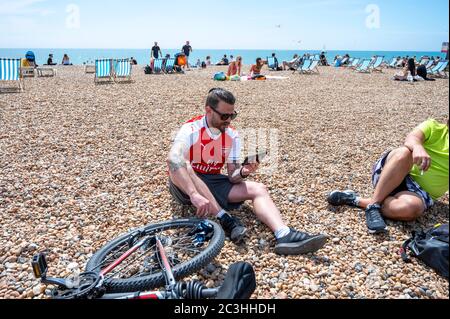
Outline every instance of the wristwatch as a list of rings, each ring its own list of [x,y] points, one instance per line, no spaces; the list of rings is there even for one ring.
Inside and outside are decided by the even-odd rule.
[[[250,176],[244,176],[242,172],[244,167],[241,167],[240,171],[240,175],[242,179],[245,179],[249,177]]]

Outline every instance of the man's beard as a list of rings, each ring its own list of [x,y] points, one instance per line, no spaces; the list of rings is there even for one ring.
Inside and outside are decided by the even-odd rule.
[[[213,130],[217,130],[221,132],[221,133],[225,133],[226,132],[226,128],[227,128],[226,124],[222,123],[220,123],[220,124],[213,121],[211,122]]]

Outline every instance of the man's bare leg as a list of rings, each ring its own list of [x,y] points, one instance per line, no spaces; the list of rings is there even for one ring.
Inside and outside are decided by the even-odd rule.
[[[405,147],[402,147],[391,152],[388,157],[373,195],[371,198],[357,198],[357,206],[365,210],[368,206],[376,203],[381,205],[381,211],[384,216],[390,219],[405,221],[409,221],[414,220],[421,216],[425,210],[422,199],[415,194],[407,191],[391,196],[390,195],[403,181],[410,171],[413,165],[412,154],[410,150]]]
[[[373,195],[371,200],[373,204],[374,203],[382,204],[387,197],[400,185],[411,170],[413,166],[412,152],[406,147],[401,147],[391,152],[388,157]]]
[[[274,232],[286,226],[282,219],[279,209],[275,205],[270,196],[264,184],[253,182],[243,182],[239,184],[236,184],[232,189],[229,196],[229,201],[233,203],[237,203],[249,200],[253,200],[254,211],[259,220],[265,224]]]
[[[275,253],[282,255],[295,255],[315,252],[324,246],[327,240],[327,236],[323,235],[312,235],[291,229],[283,222],[280,212],[273,202],[264,184],[253,182],[242,182],[234,186],[231,191],[229,197],[229,202],[241,202],[247,200],[253,200],[254,211],[259,220],[265,224],[274,232],[277,242],[275,249]]]

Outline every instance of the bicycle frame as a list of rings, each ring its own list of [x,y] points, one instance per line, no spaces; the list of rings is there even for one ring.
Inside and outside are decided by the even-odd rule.
[[[166,281],[166,290],[162,291],[143,292],[116,294],[106,294],[100,299],[126,299],[143,300],[150,299],[154,300],[163,299],[179,299],[183,296],[178,296],[177,292],[175,291],[176,283],[171,267],[160,239],[155,236],[160,266],[163,270]],[[148,239],[144,239],[138,243],[109,266],[102,271],[100,275],[104,276],[110,272],[129,256],[143,245],[145,244]],[[202,292],[202,298],[211,298],[216,296],[219,290],[218,287],[214,289],[204,289]]]
[[[175,279],[163,245],[158,237],[147,237],[139,241],[131,248],[123,254],[116,260],[104,269],[100,271],[100,280],[94,288],[99,289],[103,287],[105,276],[117,267],[133,253],[143,246],[155,240],[157,251],[158,260],[164,275],[166,282],[166,290],[147,292],[121,293],[109,294],[105,294],[99,298],[102,299],[131,299],[144,300],[151,299],[155,300],[162,299],[183,299],[183,292],[181,288],[177,289],[177,283]],[[40,254],[34,258],[32,263],[34,273],[37,278],[41,278],[41,282],[45,284],[56,285],[61,287],[68,288],[69,285],[67,279],[53,278],[46,278],[47,268],[48,270],[44,255]],[[197,286],[200,290],[201,298],[213,298],[218,294],[219,288],[209,289]]]

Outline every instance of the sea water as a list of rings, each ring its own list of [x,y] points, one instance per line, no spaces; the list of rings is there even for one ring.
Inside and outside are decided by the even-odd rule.
[[[38,65],[45,64],[50,53],[53,53],[53,63],[61,64],[62,59],[64,54],[67,54],[74,65],[82,65],[86,63],[91,64],[95,59],[106,58],[127,58],[134,57],[140,65],[145,65],[149,64],[150,58],[150,49],[41,49],[8,49],[0,48],[0,57],[9,58],[24,58],[27,51],[34,51]],[[259,50],[213,49],[196,49],[193,46],[193,51],[189,59],[190,63],[196,63],[198,59],[203,62],[209,55],[213,63],[219,62],[225,53],[228,56],[241,56],[245,65],[254,64],[258,57],[265,59],[275,53],[280,62],[284,60],[288,61],[292,60],[294,54],[298,54],[302,55],[305,53],[316,54],[321,52],[321,50],[300,50],[296,51],[290,50]],[[439,52],[409,51],[347,51],[343,50],[335,51],[329,50],[326,54],[328,61],[333,61],[336,55],[341,55],[348,54],[352,57],[363,58],[370,58],[376,55],[384,56],[385,60],[389,61],[394,57],[400,56],[403,57],[407,56],[411,57],[415,56],[418,59],[423,56],[439,56],[444,59],[446,54]],[[173,58],[174,54],[181,52],[180,49],[162,49],[163,56],[170,54]]]

